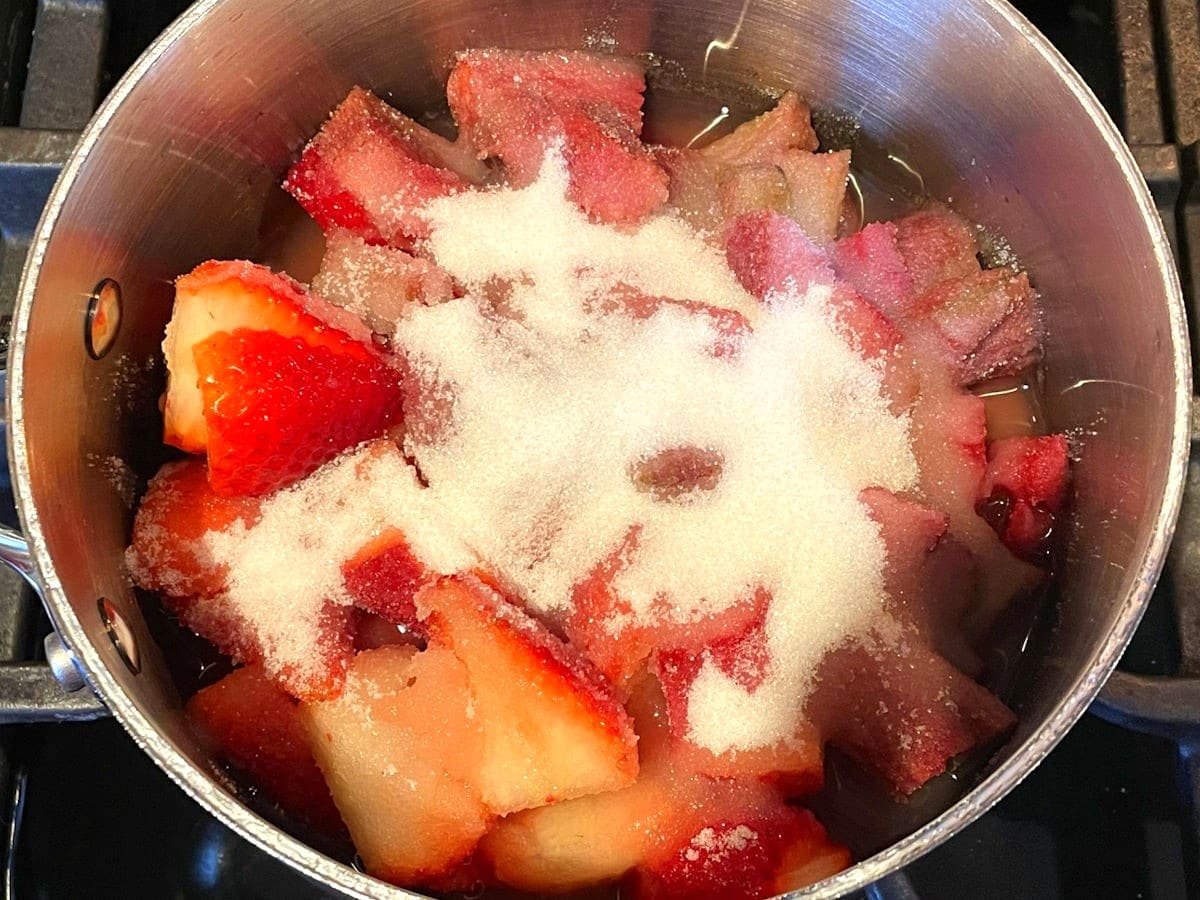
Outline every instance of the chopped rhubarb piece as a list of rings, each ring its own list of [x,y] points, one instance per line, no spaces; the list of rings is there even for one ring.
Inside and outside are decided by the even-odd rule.
[[[621,893],[637,900],[762,900],[778,894],[806,887],[847,867],[850,861],[849,851],[829,840],[824,829],[810,812],[780,805],[776,808],[744,819],[724,819],[704,826],[661,858],[637,870]]]
[[[812,127],[809,108],[794,92],[788,91],[780,99],[774,108],[737,127],[734,131],[704,147],[700,152],[707,158],[725,165],[773,164],[781,152],[792,149],[815,151],[818,146],[817,137]]]
[[[618,310],[636,319],[648,319],[664,308],[683,310],[694,315],[707,317],[716,333],[716,339],[712,351],[716,357],[734,356],[739,339],[752,330],[745,315],[737,310],[709,305],[701,302],[648,295],[634,288],[621,284],[602,300],[601,310]]]
[[[1038,342],[1034,319],[1034,296],[1026,275],[998,268],[940,282],[916,300],[917,312],[934,325],[950,349],[962,384],[970,384],[988,377],[1012,374],[1028,366],[1037,358]]]
[[[766,596],[757,594],[711,615],[688,622],[674,622],[665,609],[662,615],[645,621],[633,621],[631,608],[613,589],[613,580],[637,544],[636,528],[615,552],[574,589],[571,614],[566,623],[566,632],[572,643],[614,684],[622,686],[637,674],[656,650],[667,648],[698,654],[708,645],[725,637],[742,634],[762,619]]]
[[[220,756],[249,777],[253,783],[290,815],[330,835],[341,835],[345,829],[323,777],[312,756],[297,704],[267,677],[260,666],[248,666],[236,670],[216,683],[200,691],[187,703],[186,714],[202,737],[213,744]]]
[[[414,304],[432,305],[449,299],[455,294],[450,276],[431,262],[391,247],[369,245],[350,231],[339,229],[328,234],[326,251],[312,286],[313,291],[326,300],[354,313],[374,332],[390,336],[403,313]]]
[[[401,531],[392,527],[361,549],[352,559],[343,564],[342,572],[347,592],[357,607],[380,616],[388,621],[405,627],[408,631],[423,635],[424,631],[417,618],[414,597],[421,586],[435,576],[412,553]]]
[[[980,509],[1008,548],[1021,558],[1033,561],[1044,560],[1049,538],[1066,499],[1069,474],[1069,445],[1061,434],[1037,437],[1013,437],[994,442],[988,447],[988,464],[981,488]]]
[[[897,245],[897,227],[893,222],[870,223],[859,231],[838,241],[833,248],[833,263],[838,276],[844,279],[857,291],[887,314],[895,318],[900,318],[910,314],[913,297],[912,277]]]
[[[428,237],[428,225],[421,210],[431,200],[483,181],[487,174],[486,167],[448,141],[417,124],[362,88],[354,88],[308,145],[284,181],[284,186],[324,229],[345,228],[370,242],[410,248],[413,238]]]
[[[459,54],[447,85],[447,97],[462,134],[482,158],[498,157],[512,185],[524,186],[536,179],[548,148],[559,141],[568,168],[571,198],[596,219],[607,222],[636,222],[667,200],[667,175],[640,141],[642,96],[645,86],[641,69],[634,61],[581,52],[537,53],[496,50],[472,50]]]
[[[465,667],[450,650],[434,647],[419,653],[408,647],[387,647],[358,654],[340,698],[302,706],[302,718],[310,747],[368,873],[402,885],[420,884],[447,875],[470,855],[491,821],[475,780],[483,750],[480,720],[470,714],[472,698]]]
[[[678,213],[682,219],[698,231],[711,236],[719,235],[725,219],[724,202],[721,182],[728,168],[697,150],[670,148],[656,148],[655,153],[656,159],[669,177],[667,206]],[[736,204],[736,198],[729,196],[730,202]]]
[[[766,210],[737,216],[729,225],[726,236],[726,256],[732,270],[747,291],[761,299],[775,292],[793,290],[801,294],[814,284],[832,284],[833,272],[824,253],[795,221],[777,212]]]
[[[876,359],[893,353],[901,344],[902,334],[885,314],[860,295],[839,285],[830,296],[829,305],[836,326],[864,359]]]
[[[204,412],[193,348],[217,332],[231,332],[239,328],[269,331],[302,338],[307,344],[340,347],[350,339],[370,343],[370,333],[355,316],[306,293],[303,287],[287,276],[246,261],[213,261],[204,263],[177,280],[175,304],[162,347],[169,372],[164,412],[164,441],[188,452],[204,452],[207,442]]]
[[[837,234],[840,213],[849,173],[850,151],[812,153],[800,150],[790,150],[780,155],[776,161],[786,177],[789,190],[788,215],[795,220],[814,242],[823,247],[832,243]]]
[[[746,213],[764,210],[772,210],[786,213],[790,199],[789,186],[782,170],[777,165],[762,164],[735,167],[725,173],[718,187],[718,194],[722,214],[727,219]]]
[[[914,295],[919,295],[937,283],[953,278],[970,276],[979,272],[978,243],[973,227],[964,219],[944,206],[934,205],[895,220],[897,246],[912,279]]]
[[[527,808],[627,786],[637,775],[636,739],[631,721],[607,684],[592,670],[591,666],[545,628],[479,580],[469,577],[445,579],[417,593],[416,606],[434,641],[450,647],[466,666],[477,718],[483,730],[483,755],[478,776],[485,805],[500,815]]]
[[[719,484],[723,468],[723,458],[719,452],[709,449],[692,446],[671,447],[650,456],[638,459],[631,468],[631,478],[638,489],[650,493],[655,499],[665,502],[678,501],[689,497],[700,491],[712,491]]]
[[[806,708],[819,729],[834,744],[880,774],[900,794],[909,794],[943,771],[954,757],[998,739],[1016,720],[1000,700],[907,634],[893,641],[858,644],[832,652],[821,665],[816,688]]]

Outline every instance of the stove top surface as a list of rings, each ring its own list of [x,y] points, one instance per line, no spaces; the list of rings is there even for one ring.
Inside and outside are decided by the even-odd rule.
[[[5,897],[169,897],[318,898],[332,895],[254,848],[210,817],[159,771],[115,722],[1,728],[0,790],[6,791],[11,827],[5,829]],[[1010,796],[975,824],[906,870],[908,882],[922,900],[1117,897],[1163,900],[1200,895],[1196,822],[1189,793],[1180,789],[1177,745],[1087,716]],[[33,129],[79,129],[93,106],[146,45],[188,4],[175,0],[41,0],[8,0],[0,8],[0,120],[0,168],[0,314],[10,311],[19,267],[43,202],[71,139],[39,140]],[[1016,3],[1076,66],[1134,145],[1183,147],[1182,167],[1156,167],[1150,152],[1144,168],[1172,233],[1187,245],[1190,186],[1200,122],[1200,72],[1189,82],[1188,58],[1200,58],[1200,39],[1193,0],[1049,0]],[[1122,666],[1131,671],[1164,675],[1180,668],[1179,606],[1170,569]],[[32,596],[7,572],[0,574],[0,604],[30,609]],[[10,515],[5,483],[0,485],[0,519]],[[1184,263],[1186,289],[1197,282]]]

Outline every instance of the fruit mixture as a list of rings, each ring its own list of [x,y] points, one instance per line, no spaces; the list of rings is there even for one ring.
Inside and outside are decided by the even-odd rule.
[[[844,213],[850,152],[820,152],[806,104],[789,92],[768,112],[698,149],[642,143],[644,72],[631,60],[578,52],[467,51],[457,55],[446,90],[459,135],[452,143],[359,88],[349,94],[299,156],[282,184],[325,232],[321,269],[308,286],[249,261],[207,261],[179,279],[166,339],[165,443],[191,454],[162,466],[141,501],[127,558],[132,579],[239,666],[191,698],[186,713],[214,752],[300,824],[352,845],[372,876],[434,892],[496,886],[546,894],[620,883],[622,897],[761,898],[816,882],[849,865],[850,855],[801,804],[822,786],[825,745],[837,747],[903,798],[971,750],[992,747],[1014,724],[1013,712],[980,683],[979,643],[1008,604],[1043,581],[1068,482],[1068,443],[1059,435],[989,436],[979,384],[1030,370],[1039,358],[1036,295],[1020,270],[981,267],[976,228],[942,205],[852,230]]]

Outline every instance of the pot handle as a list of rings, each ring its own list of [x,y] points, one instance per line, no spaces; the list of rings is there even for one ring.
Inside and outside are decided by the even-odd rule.
[[[44,641],[46,660],[0,662],[0,724],[93,720],[108,715],[108,710],[101,699],[91,690],[83,670],[57,632],[51,632]],[[0,562],[9,566],[27,582],[38,597],[44,600],[44,591],[38,578],[27,539],[17,530],[0,525]],[[7,328],[3,327],[4,334],[0,335],[0,391],[4,389],[7,340]],[[0,467],[0,494],[11,494],[6,464]],[[0,424],[0,455],[6,455],[3,450],[6,424]]]

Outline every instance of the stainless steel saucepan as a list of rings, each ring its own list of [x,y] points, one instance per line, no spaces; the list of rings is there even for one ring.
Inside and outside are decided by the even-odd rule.
[[[886,149],[923,175],[927,192],[1007,237],[1044,296],[1046,328],[1045,398],[1051,425],[1072,435],[1079,451],[1069,546],[1055,623],[1016,698],[1021,725],[965,795],[908,836],[801,895],[827,898],[863,886],[905,865],[982,814],[1037,764],[1084,711],[1114,666],[1142,613],[1163,562],[1181,494],[1188,439],[1190,379],[1184,310],[1166,239],[1132,158],[1094,97],[1046,40],[1002,0],[396,0],[203,0],[167,30],[115,88],[88,128],[50,198],[29,255],[13,324],[8,404],[11,467],[28,549],[12,534],[0,549],[38,585],[57,630],[52,656],[59,675],[95,692],[154,761],[213,814],[268,852],[334,888],[359,897],[411,896],[317,852],[244,807],[185,725],[180,701],[125,576],[122,557],[132,518],[124,468],[147,458],[160,437],[130,398],[161,389],[161,372],[152,365],[172,303],[171,279],[207,258],[253,254],[266,200],[300,147],[353,84],[369,86],[410,112],[438,105],[451,52],[468,46],[579,47],[655,55],[663,71],[704,93],[794,87],[818,107],[842,111],[860,123],[859,141]],[[122,320],[111,347],[105,344],[118,306]]]

